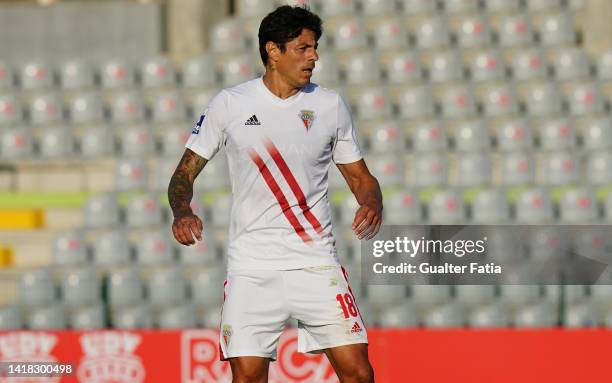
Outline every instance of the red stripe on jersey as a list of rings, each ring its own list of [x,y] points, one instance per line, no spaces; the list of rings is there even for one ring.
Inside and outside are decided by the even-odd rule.
[[[277,183],[263,160],[256,151],[250,148],[249,155],[258,168],[264,179],[264,180],[273,193],[281,207],[283,213],[286,217],[297,233],[304,242],[308,243],[312,241],[312,238],[306,233],[304,228],[299,221],[293,212],[284,194]]]
[[[364,325],[365,327],[365,322],[362,317],[356,301],[355,296],[350,286],[348,278],[348,274],[343,266],[340,266],[343,277],[347,285],[347,287],[352,298],[355,306]]]
[[[270,154],[286,180],[298,201],[299,205],[302,210],[304,215],[311,225],[312,225],[316,232],[320,234],[323,230],[320,223],[311,211],[309,206],[307,205],[306,198],[303,192],[294,176],[279,151],[274,144],[268,137],[264,141],[265,147]]]

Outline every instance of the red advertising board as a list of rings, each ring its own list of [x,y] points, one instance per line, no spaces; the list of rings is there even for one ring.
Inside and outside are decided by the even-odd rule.
[[[369,329],[370,354],[375,370],[377,382],[551,382],[596,382],[609,380],[607,360],[612,353],[612,330],[567,330],[561,329],[539,330],[417,330]],[[4,383],[24,382],[53,383],[75,382],[84,383],[161,383],[175,382],[190,383],[231,382],[230,364],[219,361],[218,334],[216,330],[195,329],[170,331],[131,331],[109,330],[80,332],[74,331],[25,331],[0,333],[0,362],[39,361],[71,362],[75,367],[74,375],[62,378],[0,379]],[[338,381],[324,355],[305,355],[297,352],[297,331],[286,330],[279,345],[277,361],[270,366],[270,383],[329,383]]]

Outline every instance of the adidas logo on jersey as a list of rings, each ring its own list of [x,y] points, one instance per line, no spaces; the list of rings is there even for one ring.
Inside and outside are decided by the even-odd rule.
[[[256,115],[254,115],[248,119],[245,123],[245,126],[250,125],[261,125],[261,124],[257,118]]]
[[[357,322],[355,322],[351,330],[351,333],[358,333],[362,332],[362,329]]]

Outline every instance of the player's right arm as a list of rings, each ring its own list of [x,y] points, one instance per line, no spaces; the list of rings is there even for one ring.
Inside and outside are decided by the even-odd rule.
[[[198,241],[202,240],[202,236],[203,224],[200,218],[195,215],[190,206],[193,195],[193,183],[208,161],[190,149],[186,149],[176,169],[171,178],[168,189],[168,197],[174,218],[172,229],[173,235],[178,242],[184,245],[191,245],[195,243],[194,236]]]

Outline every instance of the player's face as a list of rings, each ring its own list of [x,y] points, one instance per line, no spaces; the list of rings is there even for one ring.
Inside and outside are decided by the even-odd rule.
[[[314,32],[307,29],[303,29],[300,35],[294,39],[286,43],[286,49],[284,53],[281,52],[279,59],[276,66],[277,70],[292,87],[302,87],[309,84],[315,64],[319,57],[316,50],[317,46],[316,36]]]

